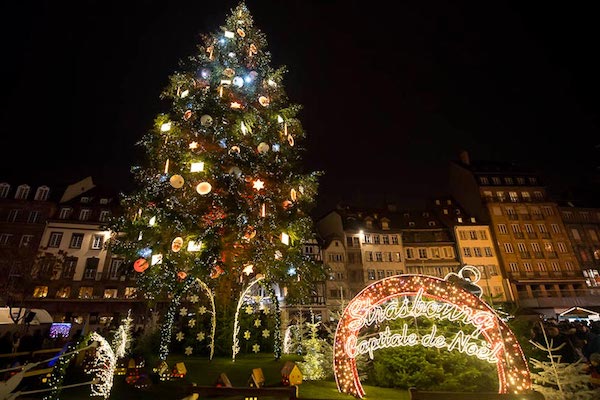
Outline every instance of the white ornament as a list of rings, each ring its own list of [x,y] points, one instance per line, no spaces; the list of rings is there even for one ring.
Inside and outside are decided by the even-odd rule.
[[[252,350],[255,354],[256,353],[260,352],[260,345],[258,344],[254,344],[252,348]]]
[[[203,332],[198,332],[196,336],[196,339],[199,341],[201,341],[205,339],[205,333]]]
[[[257,151],[261,154],[266,154],[269,150],[270,148],[268,144],[264,142],[261,142],[257,147]]]
[[[182,316],[187,316],[188,312],[188,309],[184,307],[183,306],[180,310],[179,314]]]
[[[185,355],[189,356],[192,355],[193,351],[193,348],[190,346],[189,346],[185,348]]]
[[[192,328],[196,325],[196,320],[194,319],[190,319],[188,322],[188,326]]]
[[[197,303],[199,300],[199,296],[195,295],[191,295],[193,296],[190,296],[190,302],[195,303]]]
[[[178,332],[176,335],[176,340],[179,341],[183,341],[184,337],[185,336],[183,332]]]
[[[263,338],[268,338],[270,335],[270,331],[267,329],[266,329],[262,331],[262,334]]]
[[[243,78],[239,77],[234,77],[232,82],[233,84],[234,85],[240,88],[244,85],[244,82]]]
[[[200,121],[202,126],[209,127],[213,124],[213,118],[209,115],[206,114],[201,116]]]

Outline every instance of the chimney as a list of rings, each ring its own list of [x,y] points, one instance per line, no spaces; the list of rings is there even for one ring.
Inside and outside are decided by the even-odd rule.
[[[466,165],[470,165],[470,160],[468,151],[464,150],[460,152],[459,157],[460,161],[464,164]]]

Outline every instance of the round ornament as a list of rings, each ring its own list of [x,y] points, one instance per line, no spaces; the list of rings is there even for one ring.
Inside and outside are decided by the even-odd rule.
[[[217,278],[224,273],[224,270],[218,265],[217,265],[213,267],[210,274],[210,278],[215,279]]]
[[[149,266],[149,264],[147,260],[143,258],[139,258],[141,259],[136,260],[133,265],[135,271],[139,273],[141,273],[145,271]]]
[[[201,116],[200,121],[202,126],[209,127],[213,124],[213,118],[209,115],[206,114]]]
[[[289,200],[284,200],[282,204],[284,209],[286,209],[286,210],[293,206],[293,203]]]
[[[240,37],[244,38],[245,37],[245,33],[244,30],[243,30],[240,28],[237,29],[237,33]]]
[[[292,188],[290,191],[290,197],[292,201],[296,201],[297,197],[297,195],[296,190]]]
[[[257,48],[255,44],[250,44],[249,51],[250,55],[255,54],[257,54]]]
[[[180,282],[186,279],[187,275],[187,273],[183,271],[179,271],[177,274],[177,277]]]
[[[290,134],[287,139],[288,139],[288,141],[289,145],[293,147],[295,143],[294,140],[293,136]]]
[[[256,71],[250,71],[248,75],[251,79],[251,80],[255,80],[257,78],[258,74]]]
[[[184,184],[184,178],[180,175],[173,175],[170,179],[169,181],[171,186],[177,189],[182,187]]]
[[[243,87],[244,83],[244,81],[242,77],[236,76],[233,80],[232,82],[234,86],[237,86],[239,88]]]
[[[238,146],[232,146],[229,151],[229,155],[235,155],[240,154],[240,147]]]
[[[264,142],[261,142],[257,147],[257,151],[261,154],[266,154],[269,150],[270,148],[268,144]]]
[[[241,169],[236,166],[233,166],[228,169],[228,174],[235,176],[236,178],[240,178],[240,177],[242,173]]]
[[[211,184],[207,182],[202,182],[196,186],[196,191],[201,195],[205,195],[211,192],[212,188]]]
[[[251,226],[249,226],[246,230],[244,234],[244,239],[249,240],[253,239],[256,235],[256,230]]]
[[[223,73],[226,77],[231,78],[235,75],[235,71],[231,68],[226,68],[223,72]]]
[[[173,239],[171,246],[171,250],[174,252],[179,252],[181,249],[183,245],[183,239],[180,237],[175,237],[177,238]]]
[[[207,68],[202,68],[200,72],[200,74],[201,78],[206,79],[208,79],[209,78],[211,74],[209,69]]]
[[[259,99],[259,103],[264,107],[265,107],[269,106],[270,102],[269,98],[265,96],[260,96]]]
[[[190,110],[186,110],[183,116],[183,118],[186,122],[187,121],[192,117],[192,111]]]

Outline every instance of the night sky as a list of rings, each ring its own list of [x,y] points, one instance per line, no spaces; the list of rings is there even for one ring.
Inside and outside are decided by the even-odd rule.
[[[300,117],[309,139],[304,159],[307,170],[325,171],[317,201],[322,210],[341,200],[367,201],[372,198],[415,197],[443,191],[443,168],[465,148],[473,159],[512,161],[540,170],[558,194],[585,183],[600,167],[599,105],[600,81],[598,9],[589,2],[573,3],[531,2],[391,2],[385,1],[247,0],[256,25],[267,35],[274,66],[286,65],[289,72],[284,82],[290,99],[304,107]],[[2,2],[1,9],[2,78],[0,179],[72,182],[91,174],[97,181],[123,191],[129,186],[129,167],[138,161],[134,143],[149,129],[156,114],[170,110],[158,97],[180,60],[193,53],[202,33],[215,32],[238,1],[83,1],[74,2],[40,1]]]

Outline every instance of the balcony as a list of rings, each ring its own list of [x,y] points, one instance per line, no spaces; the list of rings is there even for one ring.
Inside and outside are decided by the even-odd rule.
[[[581,290],[572,290],[574,291],[563,290],[559,292],[551,291],[533,291],[531,297],[526,291],[518,291],[519,302],[521,307],[540,308],[569,308],[575,306],[583,307],[600,306],[600,297],[591,290],[587,289],[583,289]]]

